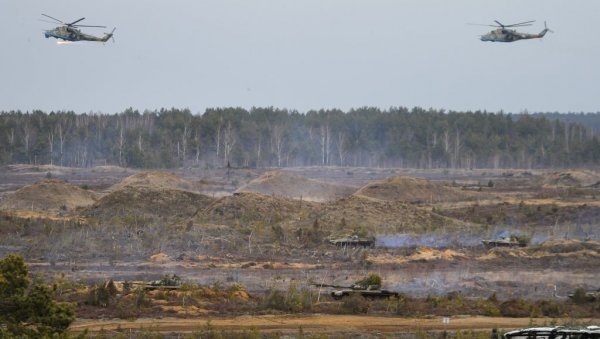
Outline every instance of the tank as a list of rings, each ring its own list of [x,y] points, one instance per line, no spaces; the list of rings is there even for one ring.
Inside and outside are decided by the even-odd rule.
[[[392,297],[398,297],[400,293],[381,289],[379,285],[373,285],[365,286],[361,285],[343,286],[335,285],[319,284],[315,286],[324,287],[331,287],[335,289],[330,292],[331,297],[336,300],[340,300],[345,297],[349,297],[353,295],[360,295],[366,298],[376,299],[380,299]]]
[[[336,239],[330,239],[329,242],[330,244],[335,245],[339,247],[375,247],[375,237],[369,237],[363,238],[356,235],[351,235],[353,236],[349,236]]]
[[[594,290],[587,290],[581,289],[581,293],[580,297],[583,297],[586,301],[591,302],[592,302],[600,298],[600,289]],[[576,291],[567,295],[570,299],[574,299],[577,298],[576,295],[578,291],[576,289]]]
[[[483,245],[487,248],[502,247],[526,247],[528,244],[528,240],[522,239],[517,236],[512,235],[503,237],[493,240],[482,240]]]

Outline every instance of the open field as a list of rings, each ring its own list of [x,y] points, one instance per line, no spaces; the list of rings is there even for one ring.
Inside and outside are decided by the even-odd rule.
[[[444,324],[441,317],[429,318],[410,318],[344,315],[320,315],[282,315],[244,316],[229,318],[190,319],[165,318],[161,319],[138,319],[133,321],[121,320],[78,320],[71,327],[71,331],[76,332],[87,330],[93,333],[102,330],[126,333],[130,330],[150,329],[165,333],[190,333],[208,325],[220,330],[234,331],[251,330],[255,329],[261,332],[279,332],[283,334],[297,335],[300,327],[306,333],[353,337],[358,336],[376,337],[420,332],[461,331],[485,331],[489,333],[494,328],[502,330],[510,330],[523,327],[546,324],[548,326],[552,321],[565,323],[569,319],[525,318],[471,317],[467,316],[451,318],[448,324]],[[580,319],[580,323],[592,322],[592,319]]]
[[[292,333],[301,327],[316,333],[343,333],[355,319],[340,301],[331,301],[328,288],[315,288],[315,282],[348,286],[373,271],[383,278],[382,287],[412,299],[415,306],[404,314],[397,303],[393,312],[387,303],[368,301],[368,315],[347,333],[410,332],[416,329],[444,330],[436,324],[445,311],[438,304],[444,302],[455,318],[461,310],[471,315],[498,314],[584,318],[600,314],[600,307],[574,305],[566,296],[579,288],[596,289],[600,266],[600,190],[596,171],[440,170],[314,167],[279,170],[267,169],[206,169],[194,168],[146,172],[108,166],[87,169],[20,165],[0,169],[0,256],[12,252],[23,254],[33,274],[66,285],[62,299],[76,303],[80,319],[72,330],[146,326],[165,316],[178,318],[158,321],[161,331],[191,331],[205,322],[187,319],[190,314],[211,315],[211,324],[225,330],[242,329],[234,325],[243,320],[245,328]],[[122,311],[131,298],[127,293],[113,297],[110,308],[90,306],[86,301],[92,287],[110,281],[151,281],[175,274],[193,286],[210,286],[218,294],[240,286],[248,297],[228,305],[231,293],[218,298],[195,294],[194,304],[185,304],[185,294],[150,295],[147,307]],[[529,324],[529,318],[458,317],[445,327],[451,329],[515,328]],[[264,304],[271,292],[296,290],[305,297],[303,310],[312,314],[286,316]],[[484,248],[481,241],[515,234],[528,240],[527,247]],[[327,240],[353,234],[375,238],[375,247],[332,246]],[[134,322],[117,320],[97,323],[97,318],[140,318]],[[432,319],[396,317],[431,314]],[[230,317],[254,314],[246,319]],[[468,301],[479,306],[469,310]]]

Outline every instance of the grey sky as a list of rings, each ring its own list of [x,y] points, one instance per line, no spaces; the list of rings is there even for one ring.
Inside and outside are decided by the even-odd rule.
[[[0,45],[0,110],[74,110],[78,112],[119,112],[130,106],[141,110],[165,107],[190,108],[195,114],[208,107],[241,106],[272,106],[306,111],[310,109],[329,108],[416,106],[457,110],[520,111],[600,111],[598,83],[600,76],[600,26],[597,22],[600,6],[598,0],[312,0],[99,0],[3,0],[0,6]],[[55,39],[44,39],[43,30],[54,26],[40,21],[42,12],[69,22],[85,16],[83,24],[116,26],[115,43],[80,43],[73,45],[57,45]],[[536,33],[542,30],[544,19],[555,32],[542,40],[519,41],[510,44],[482,42],[477,38],[492,27],[468,26],[467,22],[490,23],[495,19],[507,24],[528,20],[538,20],[534,25],[519,30]],[[84,32],[100,35],[109,29],[87,28]]]

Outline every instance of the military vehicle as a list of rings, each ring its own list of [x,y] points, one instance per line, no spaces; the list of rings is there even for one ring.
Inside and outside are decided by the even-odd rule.
[[[525,238],[514,235],[506,236],[493,240],[482,240],[483,245],[487,248],[502,247],[526,247],[529,241]]]
[[[544,23],[545,28],[538,34],[522,33],[510,28],[517,27],[530,26],[536,20],[517,23],[518,24],[505,25],[496,20],[495,21],[496,25],[485,25],[498,28],[488,33],[481,36],[480,39],[482,41],[501,42],[513,42],[518,40],[529,39],[543,38],[547,32],[553,32],[547,28],[546,23]]]
[[[339,247],[360,247],[358,246],[367,247],[375,247],[375,237],[370,237],[362,238],[356,235],[355,235],[345,237],[336,239],[330,239],[328,243],[335,245]]]
[[[162,279],[148,282],[120,282],[120,284],[128,284],[134,286],[138,286],[147,291],[156,290],[176,290],[181,288],[182,282],[180,277],[175,274],[171,276],[165,275]]]
[[[600,289],[594,290],[589,290],[579,289],[572,293],[568,294],[567,296],[571,299],[582,298],[590,302],[594,301],[600,298]]]
[[[504,334],[505,338],[521,339],[534,338],[573,338],[600,339],[600,326],[574,327],[567,327],[559,326],[557,327],[536,327],[514,330]]]
[[[86,34],[81,32],[77,27],[93,27],[106,28],[106,26],[82,25],[76,24],[80,22],[86,18],[81,18],[77,20],[70,23],[67,23],[45,14],[41,14],[44,16],[53,20],[63,25],[50,30],[46,30],[44,33],[45,37],[48,38],[52,37],[60,40],[73,42],[76,41],[90,41],[105,42],[112,38],[116,28],[112,29],[111,33],[107,33],[102,37],[97,37],[92,35]]]
[[[354,295],[360,295],[366,298],[376,299],[394,297],[398,297],[399,293],[391,291],[386,290],[382,290],[379,285],[369,285],[367,286],[363,285],[355,284],[351,286],[344,286],[324,284],[315,284],[315,286],[322,287],[330,287],[335,289],[330,292],[331,297],[336,300],[340,300],[345,297],[348,297]]]

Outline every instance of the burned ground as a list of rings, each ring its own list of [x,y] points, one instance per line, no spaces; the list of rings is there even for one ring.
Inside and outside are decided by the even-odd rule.
[[[512,298],[567,301],[560,299],[578,287],[594,288],[600,260],[597,229],[600,204],[597,200],[597,187],[576,182],[574,186],[551,184],[543,179],[549,172],[537,171],[480,170],[466,171],[383,169],[299,168],[290,170],[298,175],[277,172],[265,175],[257,181],[286,178],[277,185],[289,184],[297,188],[307,183],[303,177],[341,187],[364,187],[358,194],[321,202],[308,201],[284,190],[262,194],[239,189],[264,175],[266,170],[234,169],[182,169],[166,173],[137,173],[120,168],[62,169],[51,175],[97,197],[90,205],[59,211],[5,209],[0,216],[0,253],[17,252],[25,255],[35,273],[48,277],[61,272],[70,280],[89,284],[107,278],[153,280],[167,273],[177,273],[190,283],[206,285],[240,283],[253,296],[263,296],[271,288],[286,290],[295,284],[300,289],[310,289],[310,282],[321,281],[346,285],[368,272],[377,271],[383,276],[385,288],[404,293],[427,305],[415,308],[415,312],[438,312],[434,305],[455,305],[453,301],[428,299],[441,297],[458,290],[467,298],[486,298],[495,293],[500,300],[495,306],[499,311],[515,309],[517,303],[501,305]],[[200,314],[214,306],[194,304],[195,308],[179,309],[183,298],[160,297],[146,314],[150,316]],[[531,245],[524,248],[483,249],[480,240],[514,232],[530,236]],[[2,177],[20,183],[15,187],[4,186],[3,203],[19,189],[43,179],[47,172],[10,170]],[[350,234],[373,236],[377,239],[375,248],[331,246],[326,240]],[[312,310],[339,312],[341,305],[327,301]],[[99,316],[109,313],[83,307],[85,314]],[[219,302],[212,310],[225,310],[221,314],[236,313]],[[258,302],[244,302],[236,307],[256,309]],[[418,184],[402,188],[405,182]],[[528,307],[541,307],[532,301]]]

